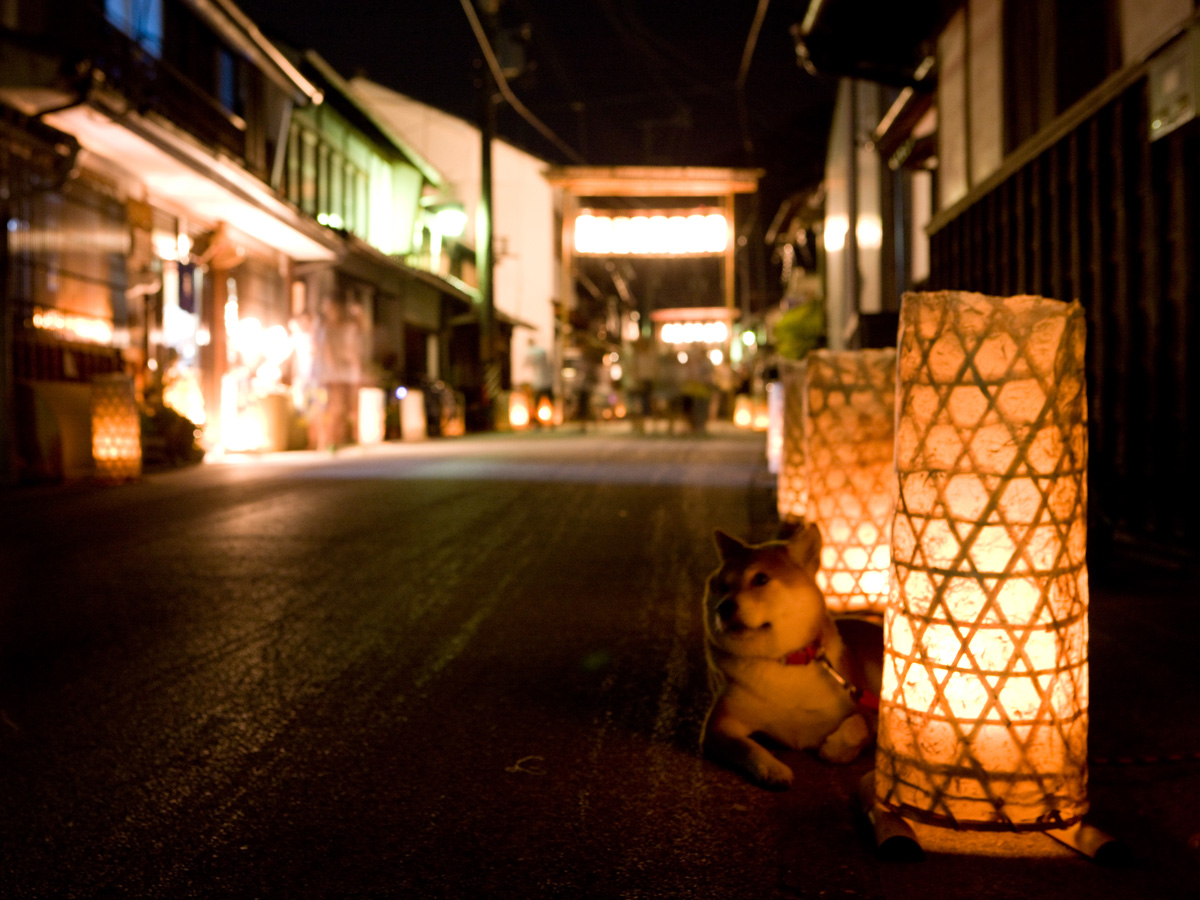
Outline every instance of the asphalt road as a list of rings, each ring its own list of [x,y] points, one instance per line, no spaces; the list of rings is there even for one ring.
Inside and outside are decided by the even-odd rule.
[[[871,759],[836,768],[805,754],[787,754],[798,781],[788,794],[765,793],[700,757],[697,738],[707,704],[699,613],[703,578],[715,564],[714,527],[757,541],[775,526],[761,435],[723,433],[700,438],[609,434],[492,435],[328,455],[298,454],[149,475],[134,485],[37,487],[0,493],[0,711],[0,894],[5,897],[720,898],[1163,898],[1200,898],[1200,764],[1095,768],[1092,789],[1101,824],[1129,842],[1137,859],[1130,868],[1105,869],[1039,835],[1033,856],[997,859],[985,843],[906,864],[879,862],[855,825],[852,796]],[[1133,619],[1093,613],[1093,748],[1150,752],[1165,742],[1197,742],[1194,597],[1171,627],[1155,626],[1147,599],[1130,596]],[[1163,672],[1177,672],[1174,688],[1142,694]]]

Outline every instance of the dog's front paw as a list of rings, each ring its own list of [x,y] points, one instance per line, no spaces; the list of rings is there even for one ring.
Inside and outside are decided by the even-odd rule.
[[[791,788],[794,778],[794,774],[791,768],[764,750],[765,759],[761,757],[755,760],[750,764],[748,773],[752,781],[765,789],[777,791],[785,791]]]
[[[871,739],[870,729],[864,717],[857,713],[844,720],[838,728],[828,736],[819,748],[819,756],[830,763],[844,764],[852,762]]]

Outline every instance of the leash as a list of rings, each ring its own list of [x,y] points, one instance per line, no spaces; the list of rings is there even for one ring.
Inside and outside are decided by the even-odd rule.
[[[802,649],[787,654],[780,661],[786,665],[807,665],[812,662],[817,662],[822,666],[841,688],[845,690],[856,705],[874,711],[879,710],[879,696],[871,691],[866,691],[854,684],[839,673],[828,658],[819,638],[815,641]]]

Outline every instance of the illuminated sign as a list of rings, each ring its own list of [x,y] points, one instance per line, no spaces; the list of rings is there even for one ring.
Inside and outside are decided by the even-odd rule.
[[[724,253],[729,237],[727,220],[723,214],[695,212],[687,215],[677,214],[653,213],[609,216],[584,213],[575,218],[575,251],[580,254],[621,255],[695,255]]]
[[[661,339],[667,344],[690,344],[694,343],[717,344],[723,343],[729,338],[729,327],[725,322],[717,321],[688,321],[684,322],[668,322],[663,324],[661,328]]]
[[[112,324],[108,320],[45,308],[35,308],[31,321],[33,328],[54,332],[64,339],[109,345],[113,342],[114,332]]]

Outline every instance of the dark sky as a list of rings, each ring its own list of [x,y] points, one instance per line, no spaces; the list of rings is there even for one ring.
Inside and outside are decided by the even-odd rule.
[[[748,166],[766,169],[764,205],[820,180],[832,104],[833,80],[810,77],[796,63],[789,26],[802,18],[808,0],[771,0],[745,84],[746,113],[743,128],[735,84],[757,4],[754,0],[503,0],[500,15],[501,30],[516,36],[527,25],[527,65],[510,83],[516,96],[587,164]],[[481,55],[459,0],[381,3],[376,0],[242,0],[239,4],[267,35],[299,49],[315,49],[346,77],[361,73],[388,87],[475,122],[480,108],[477,67]],[[499,136],[552,162],[576,162],[503,105],[498,115]]]

